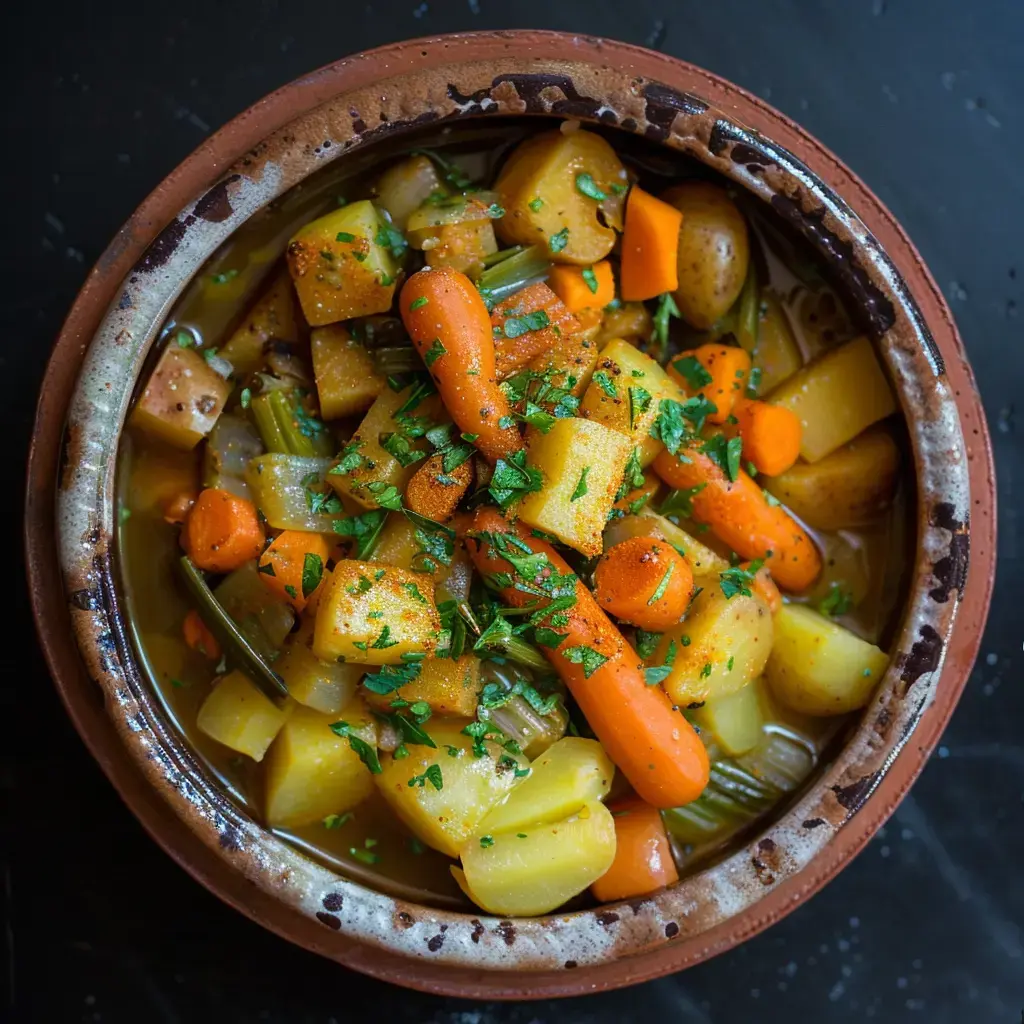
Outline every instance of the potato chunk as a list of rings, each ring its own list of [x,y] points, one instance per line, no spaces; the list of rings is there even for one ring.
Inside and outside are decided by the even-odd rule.
[[[365,694],[368,705],[388,712],[392,699],[398,697],[411,703],[426,702],[435,714],[471,718],[476,714],[478,696],[482,687],[480,674],[481,662],[475,655],[466,654],[456,660],[445,658],[427,658],[420,662],[421,669],[418,676],[395,692],[384,695],[369,692]]]
[[[346,514],[344,510],[326,511],[337,506],[337,498],[332,504],[323,506],[323,511],[314,512],[309,494],[324,492],[326,482],[332,479],[326,475],[333,460],[269,452],[250,460],[245,472],[245,478],[252,499],[273,529],[329,533],[333,531],[333,522]]]
[[[322,419],[331,420],[367,411],[386,386],[385,377],[377,371],[369,354],[363,344],[353,339],[348,329],[341,325],[330,325],[313,330],[310,341],[312,360]]]
[[[314,633],[313,652],[324,661],[347,660],[366,665],[399,664],[405,654],[416,653],[431,654],[436,645],[440,622],[434,602],[433,586],[428,577],[388,566],[352,560],[344,560],[337,563],[320,599]]]
[[[200,354],[192,348],[183,348],[172,342],[161,355],[131,416],[131,423],[146,433],[180,449],[187,450],[193,448],[211,432],[231,391],[230,383],[214,371]]]
[[[430,720],[424,726],[437,748],[408,744],[409,757],[396,759],[390,755],[381,756],[383,772],[375,778],[381,793],[398,816],[424,843],[450,856],[455,856],[494,804],[507,794],[530,770],[525,757],[508,753],[491,741],[485,741],[486,756],[474,757],[473,740],[461,732],[466,720]]]
[[[772,615],[763,600],[755,594],[738,593],[726,599],[718,576],[699,578],[695,582],[704,588],[693,601],[683,622],[664,634],[650,663],[654,665],[671,665],[671,672],[662,684],[675,703],[681,707],[723,697],[745,686],[762,673],[771,650],[773,635]]]
[[[297,343],[301,337],[296,298],[292,282],[287,269],[275,274],[268,288],[246,313],[242,320],[217,353],[231,363],[237,376],[244,376],[260,369],[264,361],[264,348],[267,342],[275,340]]]
[[[296,828],[319,821],[330,814],[340,814],[355,807],[374,791],[372,774],[352,748],[347,738],[338,737],[329,726],[339,719],[339,714],[324,714],[307,707],[297,707],[271,746],[266,763],[266,821],[273,828]],[[341,711],[340,718],[352,725],[352,733],[372,745],[376,745],[376,727],[360,702],[356,701]]]
[[[313,620],[307,617],[298,631],[289,636],[280,656],[274,663],[274,670],[283,680],[291,697],[301,704],[325,714],[336,714],[351,702],[356,693],[359,681],[366,672],[366,666],[350,662],[323,661],[312,652]]]
[[[799,348],[787,315],[774,292],[764,288],[761,294],[757,338],[750,352],[753,366],[759,373],[757,392],[759,396],[766,396],[800,369],[803,362]],[[749,334],[741,331],[741,345],[749,341]]]
[[[624,197],[628,183],[625,169],[610,144],[594,133],[582,130],[568,133],[555,130],[532,136],[517,147],[502,169],[495,187],[506,213],[498,223],[498,234],[507,243],[530,245],[542,243],[554,261],[582,265],[592,265],[607,256],[616,241],[616,229],[622,230]]]
[[[772,393],[771,403],[789,408],[802,422],[801,456],[808,462],[816,462],[850,441],[867,428],[895,412],[897,405],[891,388],[868,338],[862,336],[826,353],[792,376]]]
[[[422,153],[403,160],[384,171],[374,189],[378,205],[390,215],[392,221],[398,229],[404,232],[411,214],[416,210],[431,196],[444,190],[434,162]]]
[[[319,326],[355,317],[385,312],[391,308],[399,266],[387,244],[377,239],[385,222],[369,200],[362,200],[333,211],[304,226],[291,240],[287,249],[287,260],[304,316],[310,325]]]
[[[270,745],[295,709],[295,704],[291,701],[283,708],[279,707],[263,694],[249,678],[240,671],[235,671],[220,679],[200,708],[196,720],[197,727],[205,734],[228,747],[257,761],[261,761]]]
[[[850,631],[805,606],[786,604],[775,617],[775,640],[767,665],[766,676],[773,694],[782,702],[793,709],[811,715],[833,715],[842,714],[864,706],[887,668],[889,659],[885,652],[861,639]]]
[[[757,746],[761,739],[764,722],[763,703],[760,693],[760,684],[755,681],[734,692],[710,700],[702,707],[694,712],[694,722],[703,730],[709,732],[725,754],[732,756],[743,754]]]
[[[540,470],[543,477],[543,489],[526,495],[518,509],[519,517],[529,525],[555,535],[563,542],[587,555],[596,555],[602,552],[602,533],[633,447],[627,436],[596,421],[566,418],[556,420],[547,434],[531,429],[528,440],[528,462]]]
[[[429,265],[435,267],[448,266],[474,278],[484,269],[484,259],[498,250],[493,223],[493,216],[498,210],[495,193],[480,192],[466,196],[453,196],[436,203],[429,201],[412,213],[408,220],[407,232],[409,244],[424,251]]]

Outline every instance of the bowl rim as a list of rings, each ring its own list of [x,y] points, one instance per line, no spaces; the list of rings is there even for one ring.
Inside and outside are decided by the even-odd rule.
[[[680,61],[624,44],[578,36],[523,31],[474,33],[407,41],[347,58],[277,90],[224,127],[175,170],[139,208],[97,263],[68,316],[45,375],[30,455],[26,531],[30,591],[44,652],[71,717],[106,772],[163,847],[218,895],[279,933],[362,971],[431,991],[492,997],[568,994],[610,988],[663,974],[727,948],[777,919],[830,878],[884,821],[924,763],[959,695],[980,642],[994,566],[995,504],[991,453],[979,400],[948,309],[917,253],[886,209],[834,156],[784,116],[720,78]],[[270,884],[270,859],[252,856],[236,823],[196,821],[194,778],[178,780],[174,792],[193,831],[203,824],[208,844],[203,847],[140,776],[159,751],[136,742],[153,724],[133,719],[122,678],[107,689],[118,727],[95,706],[95,691],[66,630],[42,625],[68,619],[53,545],[55,489],[65,408],[71,407],[58,519],[70,609],[92,675],[113,680],[129,647],[96,623],[113,595],[109,562],[111,502],[89,509],[81,472],[102,473],[108,452],[90,451],[80,435],[96,417],[96,402],[116,367],[96,364],[96,343],[85,351],[105,311],[108,357],[119,347],[145,349],[160,323],[153,318],[148,338],[124,337],[125,298],[144,306],[143,290],[126,287],[115,304],[123,278],[166,277],[175,253],[160,263],[170,230],[189,240],[178,211],[200,214],[209,246],[267,195],[245,196],[246,174],[295,161],[296,123],[310,130],[352,95],[398,73],[426,87],[421,102],[441,103],[429,88],[458,73],[477,79],[509,64],[561,78],[532,97],[549,105],[595,95],[604,102],[589,115],[607,123],[607,92],[581,86],[615,82],[618,102],[639,129],[674,140],[681,127],[702,138],[732,178],[755,190],[769,179],[807,185],[825,174],[858,216],[841,225],[830,210],[818,223],[843,228],[856,257],[874,248],[885,261],[870,266],[860,285],[907,302],[919,314],[886,330],[882,348],[892,370],[908,383],[929,384],[913,397],[918,417],[928,422],[913,438],[934,470],[947,463],[928,493],[954,498],[944,510],[929,506],[922,528],[918,585],[944,595],[917,626],[932,629],[905,650],[898,672],[914,699],[871,708],[873,736],[903,730],[872,771],[864,771],[872,752],[863,748],[856,775],[836,780],[808,833],[822,836],[796,871],[779,854],[791,855],[800,836],[778,843],[773,825],[725,863],[745,854],[754,872],[736,892],[753,893],[743,911],[693,929],[701,908],[676,901],[667,915],[654,898],[543,921],[563,960],[537,955],[533,922],[506,923],[490,918],[482,941],[458,946],[468,957],[428,957],[408,944],[405,957],[394,952],[395,922],[414,938],[444,936],[441,947],[454,948],[455,915],[412,907],[420,917],[405,929],[397,900],[373,908],[388,919],[383,933],[364,920],[353,933],[347,921],[323,907],[323,889],[309,895],[304,916],[274,896],[283,883]],[[478,95],[464,89],[443,97],[475,114],[519,113],[529,96],[493,82]],[[88,409],[74,389],[80,366],[92,361]],[[534,989],[527,993],[509,968],[531,971]],[[348,138],[371,132],[353,112]],[[812,214],[800,209],[798,188],[795,216],[806,230]],[[260,900],[237,882],[247,878],[260,886]],[[362,888],[346,882],[344,895],[350,903]],[[967,443],[959,435],[954,394]],[[585,928],[566,924],[588,917]],[[134,741],[136,761],[125,754]]]

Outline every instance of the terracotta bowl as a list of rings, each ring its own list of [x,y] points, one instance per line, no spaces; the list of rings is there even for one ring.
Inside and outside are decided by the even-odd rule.
[[[995,552],[993,469],[979,398],[949,311],[921,259],[890,213],[842,163],[789,119],[726,81],[690,65],[622,43],[553,33],[511,32],[450,36],[402,43],[339,61],[265,98],[213,136],[158,187],[115,238],[87,279],[57,342],[41,392],[29,471],[26,529],[31,596],[43,646],[63,699],[82,736],[129,806],[166,850],[206,886],[244,913],[296,943],[371,975],[428,991],[491,998],[567,995],[622,986],[680,969],[741,942],[797,906],[843,867],[886,819],[921,769],[957,701],[977,651],[991,590]],[[776,820],[716,863],[652,898],[541,919],[498,920],[403,902],[338,876],[263,829],[219,790],[166,719],[143,677],[125,625],[115,546],[113,486],[119,434],[147,350],[173,301],[208,256],[249,216],[321,167],[416,127],[525,115],[557,115],[624,129],[701,161],[769,205],[816,248],[875,338],[900,395],[915,458],[917,539],[910,593],[892,651],[891,669],[841,750]]]

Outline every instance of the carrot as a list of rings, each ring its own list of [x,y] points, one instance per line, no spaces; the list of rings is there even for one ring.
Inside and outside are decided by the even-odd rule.
[[[751,368],[751,357],[743,348],[718,344],[705,344],[692,351],[685,352],[671,362],[668,368],[669,375],[692,396],[701,393],[716,406],[716,411],[707,417],[709,422],[720,424],[725,423],[732,413],[737,399],[741,399],[748,380]]]
[[[504,379],[530,362],[535,356],[548,350],[561,339],[571,337],[581,330],[580,322],[566,307],[556,293],[542,281],[520,290],[494,308],[491,314],[491,327],[494,339],[496,375],[500,379]]]
[[[800,419],[788,408],[757,400],[739,400],[734,407],[734,413],[737,420],[736,428],[743,442],[744,457],[751,461],[759,472],[769,476],[777,476],[793,466],[799,456],[802,439],[802,425]]]
[[[614,816],[616,836],[616,852],[611,868],[590,887],[594,897],[601,902],[611,902],[645,895],[675,883],[679,877],[672,854],[670,842],[660,813],[656,808],[637,799],[617,802],[610,807]]]
[[[164,507],[164,521],[172,525],[182,525],[186,520],[190,511],[196,500],[196,495],[194,491],[189,490],[180,492],[169,500]]]
[[[263,552],[259,560],[258,569],[262,580],[271,591],[289,602],[300,613],[322,585],[325,567],[329,556],[328,543],[321,534],[292,530],[280,533]]]
[[[639,487],[632,489],[622,498],[616,501],[613,508],[624,513],[628,514],[637,512],[651,502],[661,486],[661,480],[654,474],[649,472],[644,474],[644,483]]]
[[[810,537],[782,507],[770,504],[760,487],[740,468],[734,481],[702,448],[702,442],[697,440],[682,448],[679,453],[689,461],[684,462],[666,450],[659,453],[653,465],[656,473],[673,488],[689,490],[701,488],[690,498],[695,520],[710,525],[715,535],[745,559],[765,559],[775,580],[789,591],[802,591],[812,584],[821,571],[821,556]]]
[[[446,472],[444,468],[444,455],[439,453],[430,457],[414,474],[406,488],[404,499],[408,510],[438,522],[447,522],[472,482],[473,476],[472,462],[468,460]]]
[[[224,573],[230,572],[259,555],[265,539],[264,531],[253,503],[224,490],[209,488],[202,491],[188,515],[181,534],[181,543],[186,552],[197,567],[205,571]]]
[[[523,443],[518,429],[508,423],[509,405],[495,378],[495,356],[490,317],[482,298],[466,276],[448,268],[433,268],[413,274],[403,287],[400,300],[402,318],[413,342],[433,375],[444,403],[461,431],[477,435],[475,445],[492,462],[522,449]]]
[[[556,648],[543,646],[543,652],[569,688],[598,739],[637,792],[650,803],[659,807],[679,806],[698,798],[708,781],[709,763],[704,745],[661,688],[647,685],[640,659],[581,582],[575,582],[573,606],[557,611],[566,621],[552,619],[543,623],[565,635]],[[514,583],[501,589],[503,600],[518,607],[544,601],[542,584],[554,574],[565,575],[573,571],[548,543],[532,536],[524,526],[512,527],[495,508],[481,507],[475,512],[466,544],[478,570],[488,576],[496,572],[510,573]],[[525,579],[502,553],[501,547],[517,562],[529,553],[546,555],[546,562],[532,579]]]
[[[609,261],[603,260],[588,268],[561,264],[554,265],[549,272],[548,284],[561,300],[569,311],[575,314],[587,309],[602,309],[615,299],[615,284],[613,271]]]
[[[678,286],[678,245],[683,216],[681,211],[634,186],[631,190],[626,207],[625,226],[622,243],[620,285],[622,300],[627,301],[647,300],[666,292],[674,292]]]
[[[215,662],[219,661],[221,657],[221,649],[215,637],[195,609],[190,609],[183,622],[183,636],[187,646]]]
[[[663,631],[679,622],[686,610],[693,587],[693,575],[689,563],[670,545],[659,538],[637,536],[615,545],[606,552],[596,567],[594,596],[601,608],[622,620],[646,630]]]
[[[752,591],[764,601],[773,616],[778,612],[782,604],[782,598],[779,590],[772,578],[768,566],[762,566],[755,575],[751,587]],[[751,562],[740,563],[740,569],[749,570]]]

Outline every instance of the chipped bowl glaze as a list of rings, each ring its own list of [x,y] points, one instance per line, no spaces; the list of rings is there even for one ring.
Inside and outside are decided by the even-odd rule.
[[[556,33],[512,32],[457,35],[402,43],[341,60],[268,96],[212,137],[157,188],[115,238],[86,281],[56,344],[40,397],[29,469],[26,530],[31,596],[44,650],[61,695],[82,736],[125,800],[158,842],[203,884],[258,922],[299,944],[368,974],[429,991],[490,999],[576,994],[626,985],[668,973],[727,949],[764,928],[807,898],[854,856],[894,808],[924,764],[961,692],[977,651],[991,590],[995,551],[993,467],[979,398],[949,311],[917,252],[886,209],[833,155],[784,116],[731,84],[683,62],[624,44]],[[697,158],[771,206],[818,249],[871,330],[898,389],[912,440],[918,496],[916,557],[911,590],[887,675],[844,748],[784,815],[725,858],[650,898],[540,919],[502,920],[405,903],[338,876],[263,829],[218,789],[165,718],[142,676],[124,624],[116,563],[113,486],[119,435],[147,349],[185,282],[241,222],[314,171],[376,140],[425,123],[547,113],[620,127]]]

